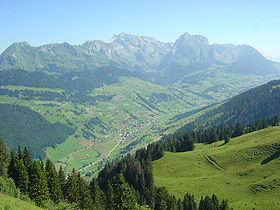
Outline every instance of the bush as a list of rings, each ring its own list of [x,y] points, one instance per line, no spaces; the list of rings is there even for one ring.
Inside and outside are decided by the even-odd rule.
[[[0,192],[1,192],[8,195],[18,198],[22,200],[28,201],[32,201],[31,200],[28,195],[26,195],[20,192],[20,191],[16,186],[13,180],[13,179],[0,176]]]

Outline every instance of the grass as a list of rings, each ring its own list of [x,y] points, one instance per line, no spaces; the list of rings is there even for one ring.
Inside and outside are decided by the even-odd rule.
[[[244,135],[230,140],[228,144],[222,146],[223,142],[217,142],[211,145],[197,144],[195,151],[180,153],[174,153],[166,152],[164,157],[154,162],[153,166],[155,182],[156,186],[166,186],[170,193],[178,197],[182,198],[186,192],[193,193],[198,201],[201,196],[210,195],[214,192],[220,199],[228,199],[230,206],[236,209],[279,209],[280,203],[279,197],[280,195],[280,160],[279,158],[280,142],[279,138],[280,134],[280,127],[271,127],[266,129]]]
[[[18,199],[2,193],[0,193],[0,209],[3,210],[15,210],[19,209],[24,210],[38,210],[43,208],[40,208],[31,203]]]

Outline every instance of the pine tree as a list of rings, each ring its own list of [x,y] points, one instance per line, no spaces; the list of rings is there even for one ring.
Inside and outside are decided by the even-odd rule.
[[[62,198],[66,199],[66,181],[65,174],[63,170],[61,164],[60,167],[58,174],[58,178],[61,186],[62,196]]]
[[[230,140],[228,136],[226,136],[225,139],[224,144],[230,143],[229,142]]]
[[[120,173],[118,176],[118,178],[116,183],[114,186],[114,209],[125,209],[123,210],[131,209],[135,209],[136,203],[136,201],[135,196],[129,185],[125,180],[124,176]]]
[[[177,209],[180,210],[184,210],[184,209],[181,199],[179,198],[177,202]]]
[[[204,208],[204,200],[202,196],[199,203],[199,210],[208,210]],[[184,208],[184,210],[185,210],[185,209]]]
[[[220,208],[220,210],[229,210],[229,208],[227,200],[223,200],[221,203]]]
[[[19,163],[18,157],[14,149],[12,149],[10,155],[10,163],[8,167],[8,176],[13,179],[16,185],[17,187],[18,185],[18,164],[19,166],[18,161]]]
[[[17,165],[18,170],[17,181],[17,186],[20,190],[20,191],[24,193],[28,193],[29,178],[23,162],[23,159],[20,159],[18,162],[18,167]]]
[[[271,119],[271,125],[274,126],[275,126],[279,124],[279,117],[280,116],[276,115],[272,118]]]
[[[201,201],[199,205],[199,210],[215,210],[215,207],[214,207],[212,199],[207,195],[206,195],[204,199],[202,197],[201,199],[202,203]]]
[[[112,186],[109,180],[107,187],[106,196],[106,209],[111,210],[113,210],[114,194],[114,191]]]
[[[79,197],[78,205],[79,203],[79,208],[84,209],[92,209],[93,205],[92,204],[91,196],[90,195],[90,191],[87,186],[85,180],[81,177],[79,173],[77,175],[77,185]],[[100,209],[104,209],[105,207],[104,205],[104,208],[100,208]]]
[[[195,200],[193,195],[191,195],[188,193],[185,194],[182,204],[183,202],[183,206],[184,210],[196,210],[197,208]]]
[[[164,187],[159,187],[157,190],[156,196],[155,207],[156,210],[167,209],[171,208],[170,207],[170,204],[168,202],[169,198],[170,200],[169,195],[167,189]]]
[[[32,163],[32,159],[29,151],[25,145],[23,152],[23,161],[26,169],[28,172],[30,168]]]
[[[97,209],[104,209],[106,205],[106,201],[105,196],[103,192],[99,187],[97,180],[93,178],[92,182],[91,182],[89,187],[91,196],[93,201],[93,203]]]
[[[29,193],[30,198],[34,200],[36,205],[40,206],[45,199],[46,201],[49,197],[49,190],[48,188],[46,179],[43,172],[41,168],[41,165],[39,161],[34,161],[32,164],[30,171]]]
[[[46,172],[47,181],[50,194],[50,196],[51,200],[55,202],[55,203],[59,203],[59,201],[62,197],[61,185],[56,171],[55,168],[55,167],[52,162],[48,159],[47,158],[45,170]]]
[[[75,169],[73,168],[71,175],[70,173],[66,181],[66,188],[65,186],[66,192],[66,197],[68,201],[68,202],[73,203],[78,203],[78,202],[80,198],[79,198],[77,182],[77,175]]]
[[[174,141],[172,141],[171,148],[171,152],[176,152],[176,150],[175,146]]]
[[[6,147],[3,141],[2,140],[1,138],[0,140],[0,176],[7,176],[8,174],[9,159],[9,155],[7,149],[6,151]]]
[[[212,200],[213,206],[215,210],[219,210],[219,202],[217,197],[214,193],[212,196]]]
[[[18,160],[22,159],[23,157],[22,152],[20,146],[18,146],[17,154],[18,156]]]

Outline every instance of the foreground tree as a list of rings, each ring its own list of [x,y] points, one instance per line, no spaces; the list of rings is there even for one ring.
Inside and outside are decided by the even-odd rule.
[[[77,203],[78,205],[79,197],[78,191],[77,178],[77,174],[74,168],[73,167],[72,173],[68,176],[65,187],[66,191],[65,190],[67,201],[71,203]]]
[[[17,186],[21,191],[22,192],[27,194],[28,192],[29,182],[29,178],[28,173],[25,168],[25,166],[23,162],[23,159],[22,159],[17,162],[18,166],[17,167],[18,172],[17,170]]]
[[[91,198],[90,191],[85,181],[80,175],[80,173],[78,173],[77,176],[77,183],[79,198],[78,205],[79,203],[79,208],[84,209],[92,209],[93,207],[93,203]],[[99,209],[103,209],[105,208],[101,208]]]
[[[106,200],[105,196],[103,192],[99,187],[98,182],[93,178],[92,182],[91,182],[89,187],[92,200],[93,200],[93,203],[97,209],[104,209],[106,205]]]
[[[114,186],[114,200],[113,205],[114,209],[121,209],[126,210],[131,209],[135,209],[136,205],[136,200],[135,196],[128,183],[126,182],[124,177],[122,173],[121,172],[118,176],[118,178],[116,183]]]
[[[24,146],[23,155],[23,161],[26,169],[28,172],[32,164],[32,159],[29,151],[26,146],[25,148]]]
[[[46,162],[46,166],[45,169],[50,195],[51,200],[55,202],[55,203],[59,203],[59,201],[62,197],[61,185],[56,171],[55,168],[55,167],[52,162],[48,159]]]
[[[41,168],[41,165],[39,161],[34,161],[30,169],[30,177],[29,190],[29,194],[30,198],[34,200],[36,205],[40,206],[45,199],[46,201],[49,197],[49,190],[48,188],[46,179],[44,174]]]
[[[19,163],[18,157],[14,149],[12,149],[10,155],[10,163],[8,167],[8,176],[13,179],[16,185],[17,187],[18,185],[18,164],[19,166],[18,161]]]
[[[186,193],[183,200],[183,209],[186,210],[197,210],[197,207],[194,196],[189,194],[190,193]]]
[[[60,167],[58,174],[58,178],[61,186],[62,196],[62,198],[66,199],[66,181],[65,174],[63,170],[61,164]]]
[[[109,180],[107,187],[106,196],[106,209],[111,210],[113,209],[114,195],[114,190]]]
[[[3,141],[2,140],[1,138],[0,141],[0,176],[7,176],[8,174],[9,157],[8,150],[7,152],[6,147]]]

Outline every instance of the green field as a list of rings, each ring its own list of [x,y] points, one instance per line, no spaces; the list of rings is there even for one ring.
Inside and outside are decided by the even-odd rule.
[[[2,193],[0,193],[0,209],[3,210],[15,210],[19,209],[24,210],[38,210],[43,208],[40,208],[31,203],[18,199]]]
[[[193,193],[198,201],[201,196],[210,195],[214,192],[220,199],[228,199],[230,206],[236,209],[279,209],[280,203],[279,197],[280,195],[280,157],[280,142],[279,138],[280,134],[280,127],[272,127],[231,139],[229,143],[225,145],[221,142],[217,142],[211,145],[196,144],[196,149],[190,152],[176,153],[166,152],[162,158],[154,162],[153,166],[155,182],[156,186],[166,186],[169,192],[178,197],[182,198],[186,192]]]

